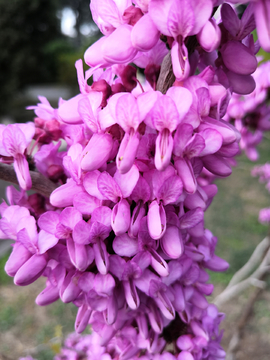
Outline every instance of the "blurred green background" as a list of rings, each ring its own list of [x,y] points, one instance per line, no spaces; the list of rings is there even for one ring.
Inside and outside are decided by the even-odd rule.
[[[88,0],[0,0],[0,91],[0,122],[24,122],[32,119],[34,113],[22,111],[25,106],[37,103],[37,96],[44,86],[50,96],[50,90],[66,88],[71,96],[78,92],[77,78],[74,64],[77,59],[83,58],[84,51],[102,35],[92,19]],[[53,106],[57,106],[58,96],[51,96]]]

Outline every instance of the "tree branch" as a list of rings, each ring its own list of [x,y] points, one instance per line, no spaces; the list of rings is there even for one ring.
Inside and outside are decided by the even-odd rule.
[[[165,56],[161,65],[161,69],[157,84],[157,90],[164,94],[166,93],[168,89],[172,86],[175,81],[175,76],[173,72],[171,57],[171,51],[169,51],[169,53]],[[194,51],[198,45],[197,41],[196,36],[191,36],[187,38],[186,45],[188,52],[190,56]]]
[[[160,73],[157,84],[157,90],[164,94],[166,93],[168,89],[172,86],[175,80],[175,78],[172,67],[171,54],[171,50],[164,58],[161,67]]]
[[[34,171],[30,171],[30,175],[32,180],[32,185],[31,190],[32,190],[46,197],[50,197],[50,195],[58,186],[40,173]],[[6,164],[0,163],[0,179],[10,182],[14,184],[19,184],[17,178],[16,173],[12,165],[8,165]]]
[[[238,283],[247,277],[250,273],[255,267],[262,259],[263,256],[269,247],[270,245],[270,241],[269,237],[267,237],[260,242],[255,249],[250,258],[247,262],[241,269],[236,272],[229,283],[227,287],[227,289]]]
[[[267,252],[262,261],[260,265],[248,278],[229,287],[229,286],[220,294],[214,299],[213,303],[219,307],[223,304],[237,295],[246,289],[251,285],[255,286],[260,288],[260,289],[264,287],[264,284],[261,280],[265,274],[269,272],[270,268],[270,247],[268,244]],[[251,271],[252,269],[250,266],[249,270]],[[244,266],[241,270],[245,267]]]

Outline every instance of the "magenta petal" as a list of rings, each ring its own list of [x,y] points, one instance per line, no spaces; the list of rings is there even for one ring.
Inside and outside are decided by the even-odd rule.
[[[41,229],[38,235],[38,242],[39,254],[43,254],[49,249],[53,247],[58,243],[59,239],[53,235]]]
[[[151,265],[156,272],[162,277],[164,277],[168,276],[169,272],[168,265],[166,261],[153,249],[152,248],[150,252],[151,256]]]
[[[244,39],[254,31],[257,25],[257,35],[258,33],[258,29],[259,25],[256,24],[254,13],[256,12],[255,7],[255,2],[250,2],[250,3],[245,10],[243,16],[242,14],[241,23],[242,28],[241,31],[241,37],[237,37],[241,40],[242,39]],[[265,4],[267,4],[266,1]],[[270,9],[269,7],[268,11]],[[267,11],[264,12],[267,13]]]
[[[177,340],[177,346],[180,348],[178,349],[190,351],[193,350],[194,346],[192,339],[193,338],[189,335],[181,335]]]
[[[166,179],[160,188],[158,192],[157,197],[158,199],[163,201],[164,206],[168,205],[168,204],[176,202],[179,197],[182,193],[183,188],[183,184],[179,176],[175,175],[176,176],[173,176],[168,179]]]
[[[200,208],[204,209],[206,208],[206,204],[204,200],[201,196],[197,190],[194,194],[192,194],[188,195],[184,201],[184,205],[189,209],[195,209],[199,207]],[[191,229],[192,231],[192,228]]]
[[[112,212],[110,208],[106,206],[101,206],[97,208],[96,208],[92,214],[91,221],[90,225],[91,224],[94,222],[98,222],[106,226],[109,230],[110,232],[111,216],[111,212]]]
[[[30,176],[29,167],[28,163],[26,159],[23,155],[19,154],[14,158],[14,169],[16,173],[17,178],[20,186],[23,190],[29,190],[32,186],[32,181]]]
[[[82,220],[82,215],[79,211],[72,207],[67,207],[61,212],[60,216],[60,220],[61,224],[69,228],[69,229],[73,229],[76,224],[80,221]]]
[[[82,245],[75,243],[70,237],[67,241],[67,247],[69,252],[70,258],[76,268],[80,271],[85,271],[92,262],[93,262],[94,258],[94,254],[92,248],[89,246]]]
[[[170,134],[168,129],[164,129],[158,136],[156,139],[155,163],[156,168],[160,171],[164,171],[168,166],[170,162],[174,143],[173,140],[172,135]]]
[[[175,294],[174,300],[173,303],[174,306],[177,311],[181,312],[185,309],[186,303],[185,304],[185,299],[182,286],[177,282],[173,285],[173,287]]]
[[[160,33],[157,28],[150,16],[149,14],[145,14],[134,26],[131,32],[131,41],[133,46],[140,51],[149,51],[155,46],[159,39],[160,35]]]
[[[187,145],[185,149],[185,154],[188,159],[199,156],[202,151],[203,151],[205,147],[205,143],[204,139],[200,134],[196,133],[192,138]]]
[[[14,277],[16,273],[20,268],[28,259],[32,257],[32,253],[23,245],[19,242],[16,242],[8,259],[5,265],[5,270],[8,275]]]
[[[123,234],[119,236],[116,236],[114,240],[113,241],[113,248],[116,254],[120,256],[125,256],[130,257],[136,255],[138,251],[138,240],[136,239],[131,238],[128,234]]]
[[[84,215],[91,215],[96,208],[100,206],[101,201],[97,199],[97,198],[90,195],[86,192],[80,192],[74,199],[73,203],[74,207]]]
[[[133,238],[136,238],[140,229],[140,224],[141,220],[145,215],[146,213],[145,206],[141,206],[143,205],[140,203],[138,204],[137,204],[133,211],[132,218],[131,217],[130,227],[128,231],[128,235]]]
[[[78,107],[79,101],[85,97],[81,94],[79,94],[67,101],[63,102],[60,106],[58,110],[58,115],[61,119],[64,122],[70,124],[79,124],[83,123],[83,121],[78,111]]]
[[[65,303],[68,303],[77,299],[77,298],[81,292],[81,290],[79,286],[78,285],[79,276],[76,272],[74,275],[74,272],[69,272],[71,273],[68,273],[61,288],[60,293],[61,300]]]
[[[126,280],[128,281],[123,281],[123,285],[125,293],[126,300],[128,305],[132,310],[136,310],[139,306],[140,304],[140,300],[135,286],[132,280]]]
[[[149,13],[153,21],[158,28],[161,33],[168,36],[173,36],[168,28],[168,19],[171,7],[172,7],[173,1],[174,0],[153,0],[149,2]]]
[[[116,181],[120,188],[122,193],[123,198],[128,198],[131,194],[137,183],[139,178],[139,171],[136,165],[133,165],[130,170],[126,173],[122,174],[118,171],[117,170],[114,176],[114,180]]]
[[[190,0],[193,9],[195,21],[193,28],[189,35],[192,35],[196,34],[201,30],[203,26],[211,16],[211,14],[213,10],[213,2],[210,0],[199,0],[201,1],[194,0]]]
[[[154,91],[149,91],[143,93],[139,95],[137,99],[137,103],[139,110],[140,116],[140,120],[145,122],[148,126],[153,127],[153,124],[149,116],[147,116],[151,111],[158,98],[162,96],[160,92]]]
[[[129,132],[132,128],[135,132],[136,131],[141,121],[140,122],[140,117],[139,110],[136,99],[135,98],[132,94],[123,94],[117,101],[115,109],[115,116],[117,120],[117,123],[122,127],[125,132]]]
[[[185,124],[181,124],[178,126],[174,136],[174,147],[173,152],[176,156],[183,157],[185,148],[188,142],[191,140],[193,132],[193,127],[189,124],[183,123]]]
[[[176,259],[180,257],[183,253],[184,249],[184,245],[182,239],[179,229],[175,226],[168,226],[165,233],[163,236],[160,240],[160,244],[162,249],[166,255],[167,255],[172,259]]]
[[[104,58],[103,51],[103,45],[106,45],[108,37],[104,36],[105,37],[102,37],[92,45],[85,51],[84,57],[85,63],[91,67],[96,67],[100,66],[102,67],[106,67],[111,65],[110,61],[106,61]]]
[[[113,140],[111,134],[94,134],[85,148],[82,155],[81,166],[82,170],[91,171],[96,170],[103,166],[109,158],[113,145]]]
[[[122,279],[123,274],[126,263],[124,259],[119,256],[115,255],[111,255],[110,258],[110,269],[109,267],[110,272],[120,280]]]
[[[221,134],[217,131],[213,129],[205,129],[205,130],[199,133],[203,138],[205,143],[205,147],[204,148],[199,154],[200,157],[207,155],[216,153],[221,147],[222,145],[222,139],[223,141]]]
[[[86,245],[90,243],[89,238],[91,237],[89,236],[90,230],[91,228],[89,224],[83,220],[80,220],[75,226],[73,232],[73,238],[75,243],[82,245]]]
[[[189,211],[184,215],[180,218],[180,228],[183,229],[191,228],[195,226],[200,222],[203,220],[204,214],[203,210],[201,208],[197,208]]]
[[[131,135],[129,133],[125,133],[124,137],[121,142],[118,153],[116,157],[116,161],[117,167],[120,173],[122,174],[126,174],[130,170],[134,163],[137,154],[137,150],[139,145],[140,139],[140,135],[137,131],[135,134]]]
[[[110,325],[114,324],[116,320],[118,311],[118,305],[117,300],[114,294],[112,294],[108,299],[107,304],[107,308],[104,312],[104,317],[107,324]]]
[[[87,172],[83,180],[83,183],[84,187],[88,194],[101,200],[105,199],[104,198],[104,197],[100,192],[98,189],[98,183],[97,181],[100,174],[101,173],[97,170],[94,171],[88,172]]]
[[[210,94],[208,89],[205,87],[201,87],[196,90],[197,100],[197,109],[199,114],[201,118],[208,116],[210,108],[211,102]]]
[[[115,203],[117,203],[120,197],[121,199],[122,195],[122,194],[120,189],[116,181],[106,172],[102,172],[99,177],[97,181],[98,189],[103,196],[108,199]]]
[[[197,306],[201,309],[205,310],[208,306],[209,305],[207,300],[203,294],[196,289],[195,288],[192,296],[190,300],[190,302],[196,306]]]
[[[235,142],[235,143],[230,144],[225,146],[222,146],[216,154],[221,156],[224,157],[233,157],[238,154],[240,149],[239,148],[239,144]]]
[[[30,144],[31,138],[30,138],[28,142],[27,143],[23,130],[20,128],[19,124],[10,124],[5,127],[2,125],[4,128],[2,135],[2,141],[4,148],[8,154],[4,153],[1,152],[2,155],[7,155],[11,156],[15,158],[19,155],[23,155],[29,142]]]
[[[224,158],[221,157],[217,155],[208,155],[204,157],[203,158],[203,163],[206,169],[213,173],[214,174],[220,176],[225,176],[225,177],[230,175],[232,171],[231,168]]]
[[[56,231],[56,226],[58,225],[60,216],[59,213],[52,211],[47,211],[40,216],[38,220],[38,226],[43,230],[52,234],[54,234]]]
[[[255,55],[251,53],[250,49],[241,43],[237,41],[231,40],[222,46],[221,50],[222,58],[226,67],[230,70],[238,74],[243,75],[249,75],[253,73],[256,69],[258,64]]]
[[[75,196],[80,192],[83,191],[83,187],[79,185],[78,186],[72,178],[70,181],[54,190],[50,196],[50,202],[53,206],[61,208],[64,207],[73,205],[73,201]]]
[[[168,29],[172,37],[175,38],[180,34],[184,39],[188,36],[192,29],[194,25],[195,20],[193,11],[190,0],[179,0],[175,2],[174,0],[169,12],[167,23]],[[179,12],[179,6],[182,9]]]
[[[96,265],[100,273],[100,274],[104,275],[107,274],[109,267],[109,257],[106,249],[106,245],[101,241],[96,242],[98,243],[93,244],[93,248],[94,252]]]
[[[230,86],[232,87],[233,92],[234,92],[241,95],[245,95],[250,93],[254,91],[256,84],[254,78],[250,75],[244,75],[238,74],[232,71],[227,71],[226,74],[230,82]]]
[[[133,28],[132,26],[126,24],[120,26],[110,35],[106,39],[102,44],[101,48],[105,61],[118,64],[124,64],[132,61],[135,57],[138,51],[138,50],[133,47],[131,41],[131,32]]]
[[[208,20],[206,23],[199,33],[197,35],[198,40],[203,49],[208,52],[211,52],[218,48],[220,43],[221,37],[221,32],[219,27],[213,19]]]
[[[270,26],[269,22],[270,14],[270,6],[269,1],[265,0],[258,0],[254,5],[255,18],[256,22],[258,36],[260,44],[265,51],[268,52],[270,51]]]
[[[194,358],[192,354],[188,351],[182,350],[184,351],[181,351],[177,358],[177,360],[194,360]]]
[[[222,22],[224,26],[230,33],[233,37],[237,37],[238,36],[241,29],[241,21],[238,17],[232,6],[228,4],[223,4],[221,8],[221,12]]]
[[[173,67],[173,71],[175,76],[178,81],[181,81],[185,79],[189,76],[190,68],[190,66],[188,56],[188,51],[184,43],[183,44],[176,41],[174,41],[171,50],[172,63]]]
[[[165,232],[166,228],[166,216],[165,211],[162,205],[159,205],[157,201],[155,199],[149,206],[149,208],[147,218],[147,222],[150,236],[154,239],[156,240],[162,237]]]
[[[221,258],[216,255],[214,255],[209,261],[205,262],[204,261],[204,266],[209,269],[213,271],[220,272],[226,271],[228,269],[229,265],[225,260]]]
[[[91,244],[92,243],[94,243],[100,240],[105,240],[109,235],[111,228],[97,221],[96,221],[90,224],[91,228],[89,235]]]
[[[99,125],[95,116],[93,112],[90,100],[92,100],[94,104],[93,103],[93,108],[97,101],[99,103],[98,106],[101,104],[102,100],[102,92],[92,91],[87,98],[86,96],[79,101],[78,107],[78,111],[85,124],[93,133],[97,133],[99,129]]]
[[[160,310],[163,314],[168,320],[173,320],[175,316],[175,311],[173,306],[169,298],[166,293],[166,289],[167,287],[163,284],[162,289],[156,289],[156,285],[157,281],[153,280],[150,283],[150,287],[149,291],[152,296],[153,296],[156,303]],[[165,289],[163,289],[164,286]]]
[[[148,201],[150,198],[151,193],[150,188],[146,180],[141,176],[139,176],[139,178],[135,187],[131,195],[131,199],[133,200],[137,203],[140,201],[138,200],[143,200],[144,203]]]
[[[19,286],[25,286],[30,284],[36,280],[41,276],[47,265],[48,260],[48,256],[45,254],[41,255],[35,254],[24,263],[17,272],[14,278],[14,283]]]
[[[155,104],[151,113],[152,119],[152,121],[156,129],[161,133],[164,129],[168,129],[170,133],[174,131],[176,128],[179,121],[179,115],[174,101],[168,96],[164,95],[159,97],[158,98]]]
[[[58,287],[49,285],[38,295],[35,301],[37,305],[42,306],[46,306],[58,300],[59,298],[59,291]]]
[[[149,313],[148,311],[148,316],[151,327],[157,334],[161,334],[163,329],[163,323],[161,315],[157,308],[155,304],[151,305]]]
[[[79,334],[83,332],[87,326],[89,322],[90,317],[92,312],[92,310],[88,308],[89,307],[85,304],[83,304],[78,310],[78,311],[75,322],[75,332]]]
[[[181,123],[191,106],[193,99],[191,92],[187,89],[183,87],[178,87],[174,86],[169,88],[166,94],[168,96],[173,99],[174,102],[176,106],[177,110],[179,114],[179,122]]]
[[[197,182],[195,177],[194,174],[192,166],[189,160],[185,159],[177,159],[179,160],[175,161],[175,166],[177,170],[179,176],[182,181],[184,189],[187,193],[192,194],[196,191],[197,187]]]
[[[111,296],[115,287],[115,281],[112,275],[110,274],[103,275],[99,274],[98,273],[95,277],[94,285],[94,289],[99,295],[104,296]]]
[[[199,130],[200,132],[206,129],[211,128],[219,132],[221,135],[223,139],[223,145],[227,145],[232,143],[238,140],[239,133],[238,132],[233,126],[226,122],[221,120],[219,121],[215,119],[209,117],[200,123]]]
[[[128,231],[130,224],[131,217],[130,212],[130,206],[126,199],[121,199],[120,202],[115,205],[112,211],[111,221],[111,225],[113,229],[113,230],[117,236],[121,235]]]

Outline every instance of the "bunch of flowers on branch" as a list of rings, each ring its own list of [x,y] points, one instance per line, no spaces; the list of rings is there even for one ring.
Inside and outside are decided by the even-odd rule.
[[[212,179],[230,175],[234,157],[239,151],[240,132],[231,124],[223,120],[232,93],[247,94],[255,89],[255,81],[251,75],[257,68],[256,52],[259,48],[251,33],[255,28],[254,9],[259,7],[262,1],[249,5],[240,20],[232,6],[224,3],[221,8],[221,20],[218,25],[212,15],[223,1],[201,0],[140,0],[134,1],[92,0],[90,6],[94,20],[105,36],[85,51],[85,63],[91,67],[84,75],[81,59],[76,62],[80,94],[66,101],[60,98],[58,109],[53,109],[45,97],[39,97],[40,103],[30,107],[37,114],[34,123],[0,126],[0,146],[1,168],[7,179],[12,176],[12,162],[21,191],[10,186],[7,190],[8,203],[1,203],[0,237],[14,239],[13,250],[5,266],[6,272],[13,277],[15,285],[26,286],[44,275],[47,279],[46,288],[37,296],[36,303],[42,306],[60,299],[65,303],[72,302],[79,308],[74,329],[80,334],[90,323],[93,333],[82,340],[88,359],[134,359],[177,360],[223,359],[226,355],[220,345],[222,333],[218,328],[223,317],[213,305],[209,305],[206,296],[212,293],[213,285],[208,283],[209,276],[206,270],[225,271],[228,263],[215,255],[216,238],[204,226],[204,214],[218,190]],[[140,83],[137,76],[138,69],[144,72],[146,83]],[[25,192],[33,188],[36,193],[29,195]],[[86,82],[91,76],[94,80],[91,86]]]

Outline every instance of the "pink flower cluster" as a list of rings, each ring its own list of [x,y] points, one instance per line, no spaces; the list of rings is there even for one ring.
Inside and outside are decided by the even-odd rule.
[[[74,329],[80,334],[89,323],[94,331],[85,350],[89,359],[176,359],[181,360],[224,359],[225,354],[220,346],[221,334],[218,327],[223,316],[205,298],[213,292],[206,269],[223,272],[229,265],[214,253],[217,240],[204,226],[204,213],[218,190],[211,179],[230,175],[233,158],[239,151],[240,134],[234,126],[223,120],[232,91],[243,94],[253,91],[255,84],[251,74],[258,64],[255,55],[257,48],[250,33],[254,28],[254,17],[250,5],[240,20],[230,5],[224,4],[221,9],[222,21],[218,26],[212,17],[213,7],[221,1],[203,0],[140,0],[134,1],[92,0],[90,5],[94,20],[105,35],[85,52],[85,61],[91,68],[84,75],[81,59],[76,62],[80,94],[66,101],[60,99],[58,109],[53,109],[44,97],[39,97],[40,103],[28,108],[35,110],[35,124],[1,126],[0,154],[2,161],[13,164],[22,192],[9,187],[7,192],[8,204],[3,202],[0,207],[0,238],[9,238],[15,241],[12,253],[4,268],[18,286],[26,286],[42,276],[47,277],[46,288],[37,296],[36,303],[42,306],[60,299],[65,303],[72,302],[79,308]],[[27,158],[40,173],[58,185],[48,199],[39,194],[27,195],[25,191],[32,187]],[[157,90],[161,64],[169,49],[175,81],[164,94]],[[137,78],[137,70],[131,63],[144,70],[147,83],[142,85]],[[88,86],[87,79],[92,76],[93,84]],[[171,341],[173,349],[167,347]]]
[[[262,63],[252,75],[256,84],[255,90],[251,93],[245,96],[236,94],[233,94],[227,109],[227,112],[224,118],[236,127],[241,134],[240,148],[244,150],[248,158],[252,161],[258,160],[259,156],[257,148],[256,148],[263,138],[263,133],[270,130],[270,111],[269,100],[270,78],[270,61]]]

